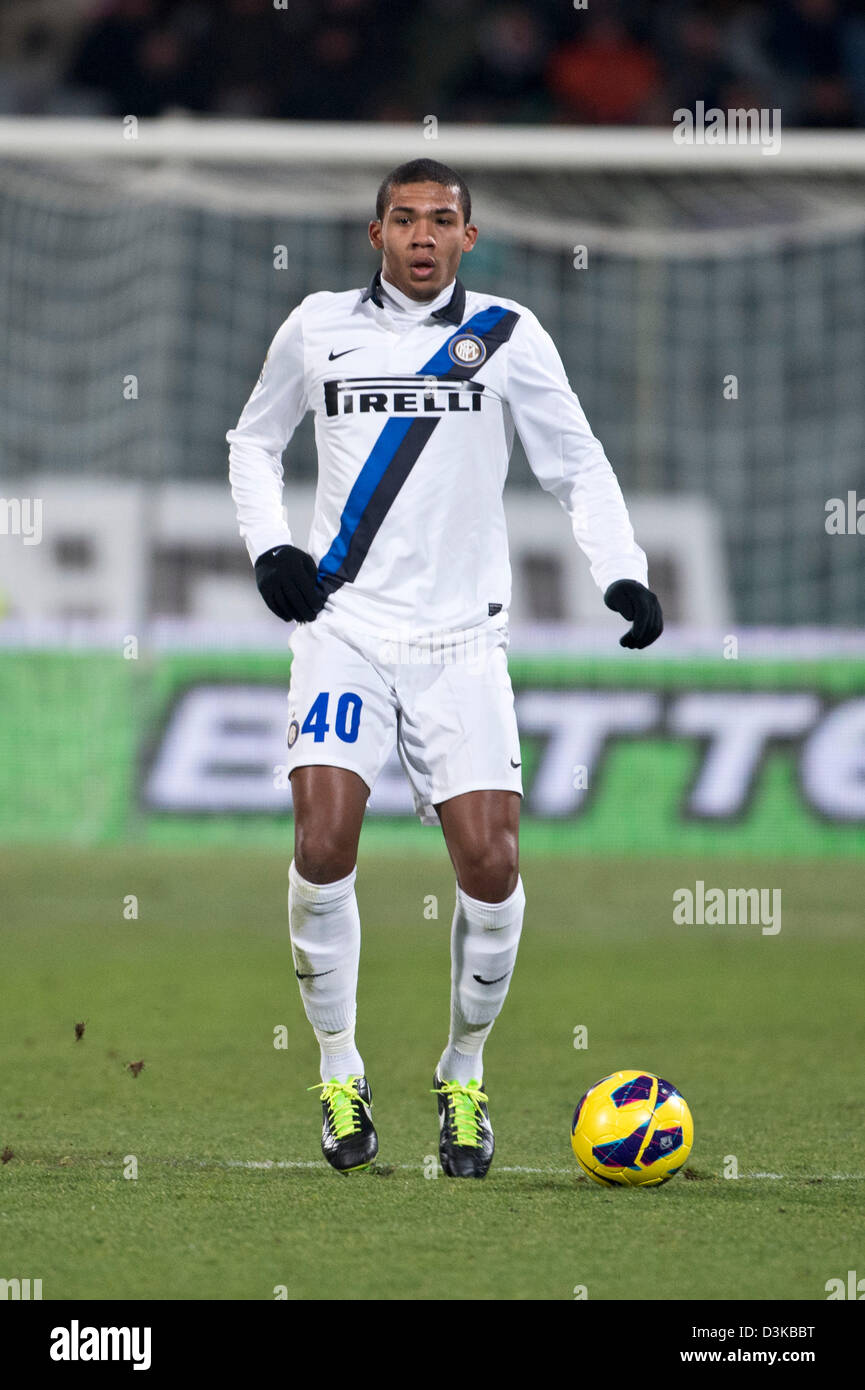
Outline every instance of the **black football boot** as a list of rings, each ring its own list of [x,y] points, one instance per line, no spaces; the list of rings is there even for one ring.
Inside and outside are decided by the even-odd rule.
[[[487,1103],[488,1098],[477,1082],[472,1079],[467,1086],[455,1081],[444,1081],[436,1074],[434,1078],[434,1090],[437,1095],[440,1130],[439,1152],[443,1172],[450,1177],[484,1178],[492,1161],[495,1144]]]
[[[378,1139],[371,1117],[371,1092],[365,1077],[352,1077],[343,1083],[333,1078],[328,1082],[308,1089],[320,1089],[323,1115],[321,1147],[325,1158],[338,1171],[346,1173],[368,1167],[378,1152]]]

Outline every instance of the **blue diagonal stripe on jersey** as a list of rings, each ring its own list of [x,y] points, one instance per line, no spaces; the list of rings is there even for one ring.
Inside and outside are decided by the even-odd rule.
[[[385,425],[354,483],[342,513],[339,532],[319,566],[319,575],[335,573],[345,558],[352,537],[385,471],[392,460],[398,448],[416,420],[411,418],[391,418]]]
[[[440,418],[402,417],[388,420],[361,468],[344,506],[337,535],[318,565],[318,579],[329,592],[355,577],[372,540],[404,481],[425,446]],[[509,337],[520,315],[501,306],[489,306],[460,326],[415,375],[435,375],[440,378],[469,379],[482,363],[474,365],[457,364],[451,358],[447,348],[455,338],[470,333],[484,341],[487,350],[484,361]],[[346,564],[350,549],[352,553],[350,566]]]
[[[420,370],[420,374],[426,373],[451,376],[471,376],[477,367],[458,367],[451,358],[448,349],[451,342],[457,337],[470,333],[483,340],[509,312],[501,306],[489,306],[460,327],[439,349],[434,355]]]

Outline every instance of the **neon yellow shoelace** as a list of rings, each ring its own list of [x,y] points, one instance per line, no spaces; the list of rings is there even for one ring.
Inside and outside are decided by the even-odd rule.
[[[480,1147],[479,1121],[482,1117],[481,1104],[488,1101],[488,1097],[480,1088],[478,1082],[473,1079],[466,1085],[453,1081],[443,1081],[441,1087],[435,1089],[435,1093],[445,1096],[448,1107],[448,1118],[456,1137],[456,1142],[459,1146],[470,1147]]]
[[[327,1083],[319,1083],[306,1089],[310,1090],[321,1089],[321,1099],[328,1107],[330,1122],[336,1138],[340,1139],[360,1131],[360,1122],[359,1111],[360,1099],[353,1083],[356,1078],[351,1078],[346,1082],[339,1082],[333,1078]]]

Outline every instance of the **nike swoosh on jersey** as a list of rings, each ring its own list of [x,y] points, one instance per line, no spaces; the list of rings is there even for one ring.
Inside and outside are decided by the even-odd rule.
[[[332,350],[329,353],[328,360],[332,361],[336,360],[342,356],[355,351],[359,350],[359,347],[348,349],[335,354]]]
[[[440,419],[409,418],[389,418],[360,470],[342,511],[339,532],[318,565],[318,581],[328,594],[355,578],[384,519],[437,425]],[[486,350],[484,362],[509,339],[521,315],[498,305],[492,305],[480,311],[453,332],[426,364],[418,369],[417,375],[432,374],[445,378],[469,380],[483,363],[473,365],[452,362],[447,348],[454,338],[470,333],[483,341]]]

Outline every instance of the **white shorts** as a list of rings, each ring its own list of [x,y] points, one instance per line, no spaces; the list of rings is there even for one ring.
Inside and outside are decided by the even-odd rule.
[[[337,630],[323,614],[312,623],[297,625],[289,641],[293,654],[289,692],[288,771],[304,765],[332,765],[353,770],[371,790],[396,744],[422,824],[439,824],[434,805],[471,790],[502,789],[522,793],[521,758],[512,687],[507,666],[507,628],[483,626],[442,639],[389,639]]]

